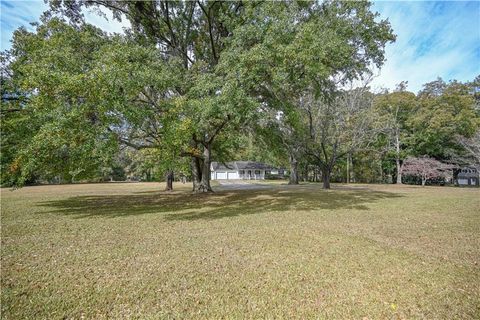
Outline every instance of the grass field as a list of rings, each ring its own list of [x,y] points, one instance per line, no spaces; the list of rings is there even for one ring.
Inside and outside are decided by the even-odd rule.
[[[220,191],[210,195],[191,195],[187,185],[176,185],[178,192],[164,193],[162,185],[155,183],[119,183],[28,187],[15,191],[2,189],[1,236],[1,307],[3,319],[180,318],[289,318],[368,319],[480,319],[480,189],[374,185],[334,186],[334,190],[324,191],[317,185],[287,186],[274,184],[271,189],[236,191]]]

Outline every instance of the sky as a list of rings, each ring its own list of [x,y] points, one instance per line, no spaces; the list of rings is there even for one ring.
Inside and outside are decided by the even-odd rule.
[[[388,19],[397,37],[396,43],[386,45],[386,61],[381,70],[376,71],[376,76],[372,83],[374,89],[386,88],[394,89],[396,85],[402,81],[408,81],[408,89],[415,92],[421,90],[423,84],[434,80],[438,77],[448,80],[470,81],[480,74],[480,1],[375,1],[372,9],[380,13],[380,19]],[[35,30],[28,23],[38,21],[42,12],[48,8],[42,0],[37,1],[11,0],[0,0],[1,39],[0,47],[2,51],[11,47],[10,41],[14,30],[24,25],[29,30]],[[111,15],[107,13],[107,20],[93,12],[86,12],[85,16],[88,23],[94,24],[108,32],[122,32],[124,25],[112,19]]]

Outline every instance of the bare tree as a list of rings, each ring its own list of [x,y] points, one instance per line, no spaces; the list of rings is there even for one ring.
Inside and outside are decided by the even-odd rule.
[[[479,129],[472,137],[468,138],[461,136],[460,136],[456,139],[466,152],[466,156],[459,159],[461,162],[466,163],[473,162],[478,165],[480,164],[480,131]]]
[[[404,174],[420,177],[422,182],[422,186],[425,186],[426,182],[431,179],[436,178],[447,178],[452,176],[452,171],[454,167],[451,165],[443,163],[427,156],[423,156],[418,158],[412,157],[408,157],[404,162],[400,171]]]
[[[415,107],[415,94],[406,91],[407,82],[401,82],[397,87],[396,91],[391,93],[386,93],[378,96],[375,102],[376,111],[378,115],[378,125],[382,132],[386,135],[388,143],[387,149],[392,150],[395,156],[396,170],[397,173],[396,180],[397,185],[402,183],[401,162],[404,156],[404,153],[402,149],[403,142],[405,135],[407,119]]]
[[[327,99],[320,99],[316,98],[311,94],[305,95],[301,102],[301,107],[304,111],[305,121],[308,127],[307,137],[305,140],[305,152],[322,171],[323,187],[327,189],[330,188],[330,179],[331,173],[338,159],[351,153],[368,143],[373,132],[372,119],[372,96],[368,91],[367,80],[362,87],[353,88],[353,84],[351,84],[350,89],[345,89],[337,91]]]

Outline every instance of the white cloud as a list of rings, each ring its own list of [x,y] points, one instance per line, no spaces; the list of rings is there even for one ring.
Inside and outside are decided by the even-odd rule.
[[[409,82],[409,90],[416,91],[421,89],[422,85],[439,77],[449,80],[456,79],[462,81],[472,80],[480,72],[480,2],[376,2],[373,8],[380,12],[383,19],[388,18],[397,37],[397,42],[386,46],[386,56],[387,60],[378,77],[374,80],[373,85],[393,89],[395,85],[405,80]]]
[[[43,1],[0,1],[1,38],[1,42],[0,45],[2,50],[9,48],[11,46],[10,42],[14,31],[20,27],[23,26],[30,30],[35,29],[29,24],[32,22],[37,22],[41,14],[47,8]]]
[[[0,5],[1,33],[1,41],[0,46],[2,51],[11,47],[11,39],[15,30],[22,26],[31,31],[35,29],[29,24],[33,22],[38,22],[40,17],[44,11],[48,10],[48,5],[41,0],[35,1],[24,1],[20,0],[14,1],[7,1],[1,0]],[[105,14],[106,18],[99,15],[94,9],[91,8],[84,11],[85,21],[98,27],[107,32],[123,33],[123,28],[130,26],[130,23],[124,19],[120,22],[113,19],[112,13],[106,9],[100,9]]]
[[[112,13],[108,10],[103,8],[99,9],[106,17],[101,16],[93,9],[89,9],[84,11],[85,20],[87,23],[95,25],[103,30],[107,32],[119,33],[123,33],[123,29],[130,27],[130,23],[125,19],[120,22],[114,19]]]

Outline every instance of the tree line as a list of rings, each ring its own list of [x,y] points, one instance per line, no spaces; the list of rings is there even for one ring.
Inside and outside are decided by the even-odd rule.
[[[384,46],[396,38],[387,20],[381,20],[369,2],[326,1],[322,2],[284,1],[280,2],[232,1],[74,1],[52,0],[32,33],[22,27],[14,32],[11,49],[2,53],[1,159],[2,185],[20,186],[37,181],[73,181],[90,180],[123,173],[127,169],[152,177],[164,176],[169,190],[176,173],[192,179],[194,192],[210,192],[210,165],[212,160],[223,162],[240,159],[261,160],[290,167],[290,184],[303,179],[322,179],[325,188],[329,188],[331,178],[373,182],[386,181],[392,176],[401,183],[400,166],[407,155],[428,155],[439,160],[470,161],[468,151],[479,127],[478,78],[468,83],[436,81],[428,84],[416,95],[407,91],[404,82],[393,92],[372,92],[369,86],[373,68],[380,68],[384,62]],[[123,34],[108,34],[84,21],[83,10],[93,8],[110,10],[116,19],[129,21],[130,25]]]
[[[299,175],[303,180],[317,180],[322,176],[324,187],[328,187],[330,177],[342,182],[371,182],[380,183],[425,182],[412,164],[429,164],[431,169],[430,178],[446,178],[446,172],[467,165],[479,166],[480,149],[480,76],[470,82],[462,83],[453,80],[447,83],[440,78],[424,85],[422,90],[417,94],[407,91],[407,82],[402,82],[391,92],[384,90],[374,93],[366,86],[358,86],[354,89],[347,88],[337,94],[333,103],[329,104],[303,100],[303,118],[297,128],[291,126],[288,130],[279,127],[278,132],[283,139],[292,139],[297,147],[290,155],[290,184],[297,184]],[[279,126],[284,125],[285,121],[279,121]],[[402,172],[408,176],[402,178]]]

